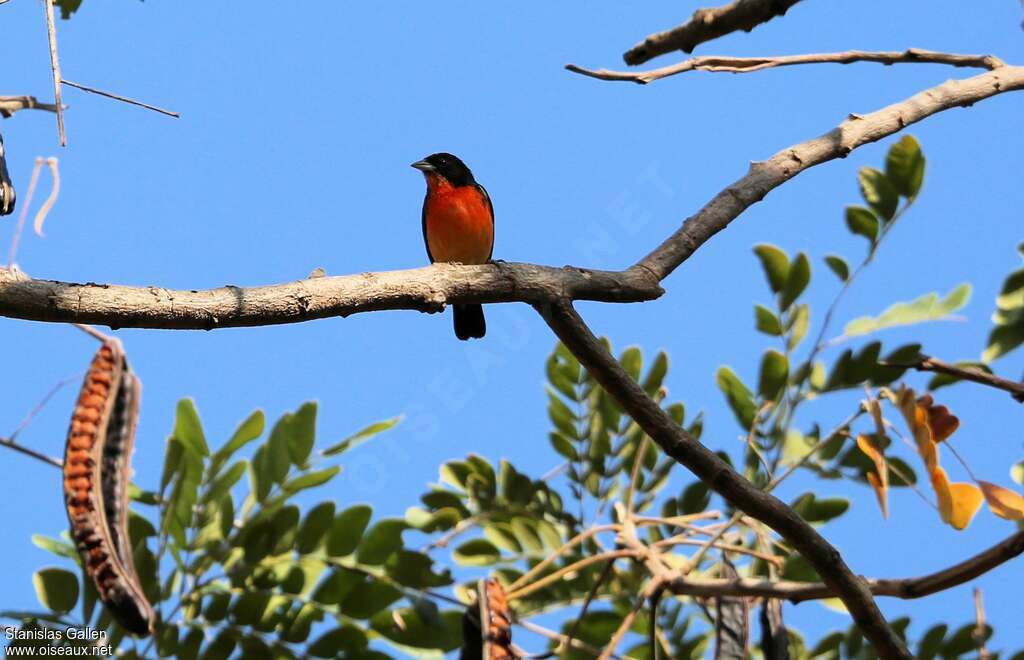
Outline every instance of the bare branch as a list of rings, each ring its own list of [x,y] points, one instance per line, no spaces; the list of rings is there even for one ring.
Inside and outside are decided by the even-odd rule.
[[[784,149],[765,161],[752,163],[747,174],[719,193],[703,208],[685,221],[680,229],[634,266],[662,280],[713,236],[727,226],[746,209],[762,199],[772,190],[809,168],[847,155],[858,147],[880,140],[930,116],[957,107],[965,107],[994,96],[1024,88],[1024,67],[1004,66],[992,71],[962,80],[951,80],[921,92],[905,100],[866,115],[852,114],[836,128],[821,136]]]
[[[1010,560],[1024,553],[1024,531],[1019,531],[991,548],[951,567],[922,577],[902,579],[866,579],[867,587],[873,595],[907,599],[917,599],[956,587],[970,581]],[[692,579],[680,576],[666,583],[666,588],[674,594],[703,597],[726,596],[742,596],[786,599],[795,603],[835,597],[836,592],[826,584],[788,581],[775,581],[751,579]]]
[[[39,102],[35,96],[0,96],[0,117],[8,118],[18,111],[26,109],[35,109],[52,112],[56,112],[57,106],[53,104]]]
[[[109,92],[101,90],[63,79],[62,84],[90,93],[102,96],[147,109],[176,118],[180,118],[180,114],[174,111],[168,110],[139,101]]]
[[[696,10],[689,21],[672,29],[651,35],[625,53],[623,58],[627,65],[639,65],[655,57],[678,50],[690,53],[696,46],[739,30],[750,31],[759,25],[785,13],[801,0],[735,0],[729,4],[713,8],[703,8]]]
[[[738,474],[725,462],[674,422],[621,367],[593,334],[568,302],[536,305],[537,309],[564,344],[599,383],[667,454],[687,468],[734,506],[771,527],[793,545],[821,575],[830,589],[841,598],[857,624],[882,658],[909,658],[906,648],[886,622],[863,581],[853,574],[843,561],[839,552],[790,508],[773,496],[762,491]]]
[[[46,20],[52,73],[54,86],[55,110],[57,118],[60,146],[66,146],[66,138],[63,117],[63,108],[61,94],[61,74],[58,54],[53,6],[53,0],[44,0],[44,12]]]
[[[428,312],[441,312],[446,304],[476,302],[480,303],[519,302],[536,303],[561,297],[609,302],[635,302],[656,299],[664,292],[648,273],[636,270],[621,272],[588,270],[568,267],[561,269],[529,264],[503,263],[477,266],[438,264],[424,268],[332,277],[317,277],[283,284],[248,288],[229,286],[206,290],[170,290],[162,288],[70,283],[31,279],[18,271],[0,269],[0,315],[28,320],[101,324],[116,328],[126,327],[180,329],[207,329],[292,323],[371,311],[407,309]]]
[[[747,73],[773,68],[809,64],[846,64],[866,62],[888,65],[903,63],[926,63],[993,70],[1006,65],[1003,61],[992,55],[959,54],[938,52],[919,49],[908,49],[904,51],[865,51],[853,50],[834,53],[822,53],[780,56],[748,57],[706,56],[693,57],[679,63],[647,71],[614,71],[605,69],[593,70],[571,64],[565,66],[567,70],[594,78],[610,81],[624,81],[645,84],[664,78],[691,71]]]
[[[934,372],[949,375],[959,379],[966,380],[1009,392],[1016,401],[1024,403],[1024,383],[1009,380],[972,367],[961,367],[947,363],[937,358],[921,355],[916,361],[897,364],[883,361],[879,363],[885,365],[912,368],[918,371]]]

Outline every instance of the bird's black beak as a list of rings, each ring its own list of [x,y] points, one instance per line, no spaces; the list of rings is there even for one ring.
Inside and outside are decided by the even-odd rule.
[[[427,172],[433,172],[436,170],[435,166],[425,160],[421,160],[411,164],[411,167],[426,173]]]

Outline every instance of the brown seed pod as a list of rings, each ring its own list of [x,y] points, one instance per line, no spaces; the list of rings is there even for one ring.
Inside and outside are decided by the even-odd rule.
[[[464,644],[460,660],[514,660],[520,657],[512,648],[511,633],[511,614],[503,587],[498,581],[492,578],[487,578],[479,581],[477,589],[477,604],[468,608],[463,620],[463,630]]]
[[[153,631],[155,615],[143,592],[135,567],[128,531],[128,484],[141,389],[141,383],[130,370],[120,341],[108,338],[97,352],[86,375],[72,417],[64,457],[64,495],[72,536],[79,551],[86,574],[93,580],[101,601],[124,628],[143,637]]]

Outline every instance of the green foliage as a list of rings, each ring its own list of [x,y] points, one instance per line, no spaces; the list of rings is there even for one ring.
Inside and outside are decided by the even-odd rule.
[[[996,300],[996,310],[992,317],[994,327],[989,336],[987,346],[982,355],[983,362],[991,362],[1009,353],[1024,343],[1024,267],[1011,273],[1006,279]],[[1018,248],[1019,253],[1024,257],[1024,242]]]
[[[860,317],[849,322],[844,329],[844,336],[848,338],[868,334],[893,327],[943,319],[966,305],[970,298],[971,286],[965,283],[958,286],[940,300],[938,293],[929,293],[909,302],[902,302],[894,304],[888,308],[878,317]]]

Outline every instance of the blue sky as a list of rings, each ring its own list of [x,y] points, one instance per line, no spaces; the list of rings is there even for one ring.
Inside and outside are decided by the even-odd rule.
[[[35,277],[187,288],[264,284],[302,278],[318,266],[333,274],[416,267],[426,263],[420,234],[421,176],[407,164],[441,149],[461,155],[492,194],[497,218],[495,258],[616,269],[632,264],[755,160],[828,130],[849,113],[870,112],[965,71],[935,66],[796,67],[741,76],[693,73],[643,87],[589,80],[563,71],[564,63],[620,68],[621,53],[644,35],[679,23],[698,5],[663,2],[633,6],[586,3],[327,3],[301,8],[288,3],[87,2],[73,20],[58,24],[65,77],[180,111],[179,121],[66,88],[68,149],[58,148],[53,115],[27,111],[1,124],[14,183],[24,192],[34,156],[60,157],[62,194],[48,221],[46,240],[27,237],[17,259]],[[141,484],[154,484],[177,398],[193,396],[214,444],[257,406],[273,418],[311,398],[320,401],[319,438],[326,444],[371,421],[404,413],[401,427],[353,455],[333,487],[340,502],[371,501],[381,515],[400,515],[432,479],[440,462],[474,451],[539,474],[556,463],[548,445],[542,363],[555,341],[536,314],[520,304],[487,307],[489,334],[483,342],[456,342],[447,315],[388,312],[288,326],[211,332],[119,331],[145,389],[135,466]],[[729,363],[750,383],[766,339],[753,330],[751,303],[769,299],[750,246],[766,241],[814,256],[815,276],[808,299],[819,312],[836,290],[820,259],[829,252],[857,259],[864,247],[842,227],[842,208],[857,201],[856,168],[881,164],[888,141],[798,176],[748,212],[665,281],[666,297],[643,305],[580,304],[582,314],[616,345],[669,350],[671,396],[707,413],[705,443],[735,450],[738,431],[713,381],[716,368]],[[999,284],[1018,263],[1022,205],[1019,126],[1024,97],[1010,93],[965,110],[949,111],[912,128],[930,161],[922,197],[838,311],[841,321],[968,280],[975,286],[964,323],[943,323],[881,336],[888,346],[916,336],[930,353],[951,360],[980,355]],[[1024,60],[1020,3],[846,2],[819,0],[798,5],[785,19],[702,46],[699,53],[743,55],[917,48],[996,54],[1011,62]],[[783,490],[789,498],[806,489],[855,497],[854,511],[825,529],[858,573],[889,577],[917,575],[949,565],[1011,533],[1012,526],[983,510],[967,532],[953,532],[911,493],[895,493],[889,522],[882,521],[867,489],[806,481]],[[3,608],[33,607],[31,572],[52,559],[29,542],[31,533],[57,534],[65,525],[56,471],[7,451],[0,498],[5,503]],[[7,348],[0,431],[9,432],[54,383],[85,368],[93,340],[61,326],[0,319],[0,337]],[[998,393],[960,386],[941,395],[962,421],[956,444],[977,474],[1007,485],[1009,464],[1024,458],[1019,405]],[[52,95],[44,22],[38,3],[21,0],[1,7],[5,94]],[[1024,647],[1024,630],[1014,626],[1023,571],[1019,560],[980,580],[998,647]],[[974,617],[969,586],[921,601],[880,601],[888,615],[912,614],[914,636],[935,620],[958,625]],[[61,392],[21,438],[51,455],[61,454],[72,387]],[[786,609],[787,620],[814,637],[849,621],[814,603]],[[847,415],[857,399],[838,397],[813,408],[825,427]],[[1021,375],[1024,354],[997,363],[1009,378]],[[14,222],[0,221],[0,244],[6,249]]]

